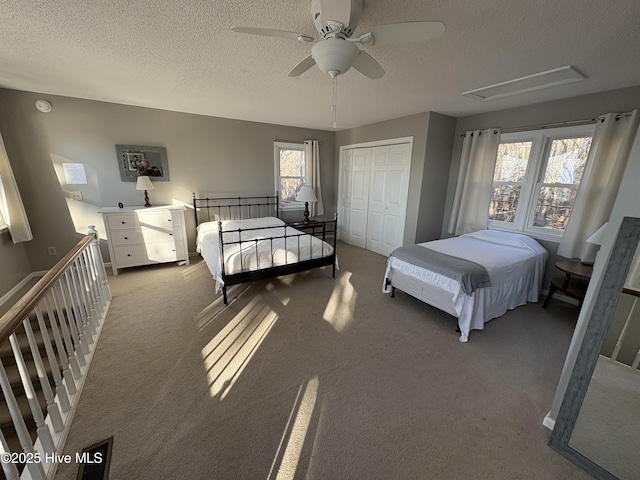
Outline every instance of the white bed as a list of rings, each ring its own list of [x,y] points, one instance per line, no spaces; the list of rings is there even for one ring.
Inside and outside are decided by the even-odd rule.
[[[225,220],[220,222],[223,232],[223,247],[224,264],[221,263],[221,253],[218,221],[205,222],[197,225],[196,251],[201,254],[216,282],[216,293],[225,287],[225,279],[245,273],[274,269],[277,273],[279,267],[293,266],[302,262],[312,262],[327,259],[323,265],[330,265],[334,250],[332,246],[321,239],[288,226],[281,219],[273,217],[264,217],[240,220]]]
[[[383,285],[383,292],[390,293],[397,288],[427,303],[458,317],[458,325],[461,333],[459,341],[467,343],[470,331],[483,329],[486,322],[502,315],[507,311],[530,302],[537,302],[540,294],[548,252],[535,240],[525,235],[501,231],[484,230],[452,238],[423,243],[420,246],[454,257],[466,259],[484,267],[489,276],[491,286],[477,288],[469,294],[465,293],[459,281],[419,266],[401,260],[391,255],[388,260]]]

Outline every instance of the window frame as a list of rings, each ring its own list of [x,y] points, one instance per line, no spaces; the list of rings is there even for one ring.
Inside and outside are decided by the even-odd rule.
[[[558,242],[564,234],[564,230],[554,230],[544,227],[538,227],[533,225],[538,196],[536,195],[540,187],[551,186],[567,187],[574,184],[548,184],[543,182],[548,162],[551,146],[554,140],[593,136],[595,129],[595,123],[582,125],[516,132],[501,134],[499,144],[531,141],[532,143],[527,167],[520,194],[516,211],[516,216],[513,223],[488,219],[488,229],[503,230],[524,233],[536,238]],[[576,190],[576,195],[580,190],[581,181]],[[520,182],[497,182],[514,184]],[[495,184],[492,180],[491,189]]]
[[[308,184],[309,176],[309,167],[305,152],[305,148],[304,143],[300,143],[276,141],[274,144],[274,164],[275,190],[279,196],[280,210],[304,210],[305,206],[304,202],[283,200],[280,190],[281,185],[280,166],[280,150],[301,150],[305,164],[305,175],[303,179],[303,183]],[[287,178],[299,178],[297,177],[284,177]]]
[[[3,233],[9,230],[9,226],[5,221],[3,217],[2,210],[2,208],[0,208],[0,233]],[[0,179],[0,201],[4,207],[5,208],[6,208],[6,204],[1,178]]]

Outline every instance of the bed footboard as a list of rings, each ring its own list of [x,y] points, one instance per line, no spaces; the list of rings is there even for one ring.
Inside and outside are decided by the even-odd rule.
[[[312,226],[296,224],[294,228],[286,225],[282,227],[282,235],[273,235],[273,228],[258,228],[226,230],[222,230],[222,222],[218,222],[220,258],[227,260],[226,254],[229,250],[240,251],[240,270],[231,274],[226,271],[225,261],[221,262],[221,273],[223,281],[222,291],[224,304],[228,304],[227,287],[253,281],[296,273],[316,268],[328,266],[332,267],[331,278],[335,278],[336,265],[337,219],[337,213],[332,221],[315,222]],[[243,252],[254,252],[256,262],[249,265],[243,265]],[[259,239],[242,240],[243,232],[259,236]],[[289,253],[294,254],[295,258],[308,257],[303,260],[288,262]],[[232,234],[240,240],[234,241],[225,240],[224,235]],[[267,235],[260,235],[261,230],[268,231]],[[309,234],[296,229],[310,230]],[[284,254],[284,265],[279,259]],[[322,243],[312,240],[315,238],[320,239]],[[260,259],[267,257],[266,262]]]

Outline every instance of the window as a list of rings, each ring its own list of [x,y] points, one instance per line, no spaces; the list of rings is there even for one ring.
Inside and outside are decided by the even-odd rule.
[[[494,172],[491,200],[489,210],[489,226],[493,228],[524,231],[539,237],[557,239],[561,237],[570,217],[585,167],[595,125],[578,126],[546,130],[503,134],[499,145]]]
[[[307,169],[305,159],[304,145],[302,144],[275,142],[275,181],[276,190],[280,198],[281,207],[284,209],[295,209],[304,208],[304,203],[294,201],[301,186],[306,182],[306,178]]]

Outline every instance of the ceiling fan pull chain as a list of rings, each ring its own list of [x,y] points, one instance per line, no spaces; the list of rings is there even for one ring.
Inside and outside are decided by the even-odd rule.
[[[337,128],[337,124],[336,120],[337,114],[337,81],[338,75],[333,75],[333,98],[332,102],[333,120],[333,129]]]

